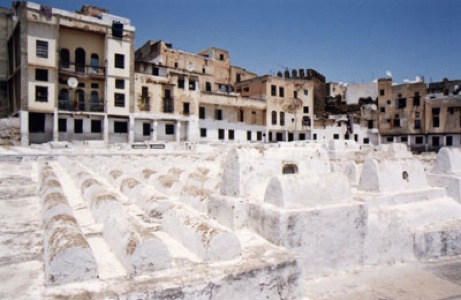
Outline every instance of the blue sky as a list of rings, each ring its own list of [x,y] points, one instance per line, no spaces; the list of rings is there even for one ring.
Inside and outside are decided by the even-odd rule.
[[[92,0],[38,0],[34,2],[73,11],[78,10],[84,3],[108,8],[112,14],[128,17],[136,28],[136,48],[150,39],[160,39],[173,43],[174,48],[192,52],[197,52],[211,46],[225,49],[230,52],[231,63],[262,75],[274,73],[285,68],[314,68],[326,76],[327,81],[366,82],[385,75],[386,70],[392,71],[395,81],[401,81],[406,78],[412,79],[416,76],[425,76],[426,82],[442,80],[445,76],[451,79],[461,79],[461,0],[455,0],[315,0],[232,0],[138,0],[126,1]],[[11,6],[10,2],[1,0],[3,6]]]

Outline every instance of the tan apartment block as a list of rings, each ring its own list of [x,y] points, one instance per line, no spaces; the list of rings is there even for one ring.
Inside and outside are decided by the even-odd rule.
[[[391,78],[383,78],[378,80],[378,127],[382,143],[400,142],[412,145],[416,143],[416,137],[425,133],[424,122],[425,115],[424,98],[426,95],[426,86],[423,81],[419,81],[410,83],[394,84]]]
[[[21,122],[21,143],[25,144],[64,140],[103,140],[107,142],[128,142],[128,116],[133,110],[130,101],[134,94],[134,65],[132,61],[134,50],[134,28],[127,19],[108,14],[107,10],[94,7],[83,7],[80,12],[74,13],[29,2],[14,2],[12,10],[15,16],[8,40],[8,52],[10,64],[8,85],[10,91],[9,98],[9,113],[20,112]]]

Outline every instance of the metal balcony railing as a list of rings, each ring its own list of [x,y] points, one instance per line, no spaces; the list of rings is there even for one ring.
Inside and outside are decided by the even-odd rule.
[[[58,109],[60,110],[67,111],[73,111],[78,112],[76,111],[87,112],[104,112],[104,100],[100,99],[97,101],[88,101],[82,102],[74,101],[59,99],[58,105]]]
[[[61,61],[59,65],[60,72],[65,72],[70,74],[83,75],[100,76],[104,76],[105,74],[105,68],[103,67],[87,65],[84,65],[72,62],[67,63]]]
[[[141,96],[138,100],[138,105],[140,110],[143,111],[150,111],[150,97],[146,96]]]
[[[174,111],[174,99],[172,98],[163,98],[163,112],[166,113],[173,113]]]

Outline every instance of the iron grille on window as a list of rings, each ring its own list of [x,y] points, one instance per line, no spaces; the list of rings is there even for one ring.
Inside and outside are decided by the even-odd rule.
[[[164,98],[163,101],[163,111],[166,113],[173,113],[174,111],[174,100],[171,98]]]

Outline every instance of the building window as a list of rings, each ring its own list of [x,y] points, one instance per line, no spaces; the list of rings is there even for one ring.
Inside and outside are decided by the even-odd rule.
[[[260,141],[262,140],[262,133],[263,132],[259,131],[257,133],[257,140]]]
[[[304,133],[300,133],[299,136],[299,140],[305,140],[306,138],[305,134]]]
[[[178,79],[178,88],[183,89],[184,89],[185,83],[185,79],[181,77],[179,78]]]
[[[440,119],[438,115],[437,116],[433,116],[433,126],[434,128],[438,128],[440,125]]]
[[[168,113],[173,113],[174,111],[174,99],[173,99],[169,96],[165,95],[165,98],[163,100],[163,112]],[[167,91],[166,89],[165,92]]]
[[[36,56],[39,57],[44,58],[48,58],[48,42],[46,41],[40,40],[36,40]]]
[[[124,121],[114,121],[114,133],[127,133],[128,131],[128,122]]]
[[[308,96],[308,90],[304,90],[304,95],[307,96]]]
[[[286,164],[288,165],[284,165],[282,169],[282,174],[294,174],[298,173],[298,169],[296,165],[294,164]]]
[[[447,111],[448,113],[449,114],[453,115],[455,111],[455,107],[448,107]]]
[[[234,140],[234,130],[228,130],[228,139],[230,140]]]
[[[118,38],[123,38],[123,30],[124,26],[123,23],[115,21],[113,21],[112,26],[112,36]]]
[[[334,134],[333,137],[336,141],[337,140],[339,139],[339,134]]]
[[[206,82],[206,88],[205,86],[206,91],[211,92],[212,91],[212,87],[210,82]]]
[[[423,137],[419,136],[418,135],[415,139],[415,143],[418,144],[423,144]]]
[[[189,90],[195,90],[196,88],[196,81],[191,79],[189,79]]]
[[[125,56],[122,54],[115,54],[114,58],[115,64],[115,68],[124,69],[125,67]]]
[[[247,131],[247,140],[250,141],[252,140],[252,132],[251,131]]]
[[[380,96],[384,96],[385,94],[385,90],[384,89],[380,89]]]
[[[45,132],[45,114],[43,113],[29,113],[29,132],[32,133],[41,133]]]
[[[279,87],[279,97],[284,97],[284,88],[283,87]]]
[[[220,140],[224,140],[225,138],[225,134],[224,129],[218,129],[218,139]]]
[[[277,90],[277,89],[276,85],[271,85],[271,96],[276,96]]]
[[[414,121],[414,129],[421,129],[421,120],[418,119]]]
[[[99,72],[99,55],[94,53],[92,53],[90,59],[91,69],[91,73],[96,74],[100,73]]]
[[[34,99],[38,102],[48,102],[48,87],[42,86],[37,86],[35,87],[36,99]]]
[[[369,138],[364,138],[363,140],[363,144],[369,144]]]
[[[373,129],[374,127],[374,121],[372,120],[368,120],[368,129]]]
[[[387,137],[386,140],[388,142],[393,142],[394,140],[394,138],[392,137]]]
[[[406,136],[402,136],[401,138],[400,136],[400,141],[403,142],[408,142],[408,137]]]
[[[121,93],[114,93],[114,106],[117,107],[125,107],[125,94]]]
[[[303,112],[304,114],[308,114],[309,112],[309,106],[304,106],[303,108]]]
[[[296,91],[294,91],[294,97],[295,99],[298,98],[298,92]]]
[[[76,72],[83,73],[85,73],[86,59],[86,54],[84,49],[82,48],[77,48],[75,51],[75,66]]]
[[[74,133],[77,134],[82,134],[83,132],[83,120],[81,119],[74,119]]]
[[[199,106],[199,119],[205,119],[205,107],[201,106],[200,108]]]
[[[393,121],[393,126],[396,127],[401,127],[401,125],[400,118],[395,118]]]
[[[219,60],[224,61],[224,55],[223,54],[219,54]]]
[[[413,101],[413,105],[416,106],[420,106],[420,96],[419,92],[415,92],[414,98]]]
[[[315,132],[313,135],[313,140],[317,140],[317,135]]]
[[[186,102],[184,103],[183,104],[183,114],[184,114],[188,115],[190,112],[190,103]]]
[[[143,136],[150,136],[151,132],[151,123],[147,122],[146,122],[144,123],[143,124]]]
[[[236,74],[236,82],[240,82],[241,80],[241,74]]]
[[[222,110],[220,109],[216,109],[215,112],[215,119],[217,120],[221,120],[223,119]]]
[[[102,131],[101,120],[91,120],[91,133],[101,133]]]
[[[439,146],[440,144],[440,140],[438,136],[433,136],[432,139],[432,145],[435,146]]]
[[[121,79],[116,79],[115,82],[115,88],[118,89],[124,89],[125,87],[125,80]]]
[[[200,128],[200,137],[207,137],[207,129],[205,128]]]
[[[453,144],[453,136],[446,136],[446,146],[452,146]]]
[[[67,119],[65,118],[59,118],[58,123],[58,131],[61,132],[67,132]]]
[[[285,114],[284,112],[280,112],[280,125],[283,126],[285,125]]]
[[[245,110],[241,109],[239,111],[239,118],[240,122],[244,122],[244,111]]]
[[[159,76],[159,68],[157,67],[153,67],[152,70],[152,75],[157,76]]]
[[[35,80],[38,81],[43,81],[47,82],[48,80],[48,70],[46,69],[36,69],[35,72]]]
[[[277,112],[273,111],[272,112],[271,117],[272,115],[271,121],[272,125],[277,125]]]
[[[401,109],[406,107],[406,98],[400,98],[396,100],[396,104],[397,108]]]
[[[165,127],[165,134],[168,135],[174,135],[175,133],[175,128],[174,124],[166,124]]]
[[[385,107],[380,107],[380,111],[381,113],[385,113]]]
[[[99,84],[97,83],[91,83],[91,88],[94,89],[98,89],[99,88]]]
[[[68,49],[63,48],[63,49],[60,50],[60,67],[63,68],[69,68],[70,64],[70,53]]]
[[[244,87],[243,90],[243,92],[247,92],[248,94],[249,90],[249,87]]]

